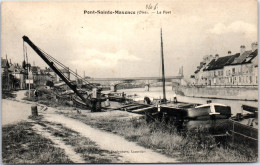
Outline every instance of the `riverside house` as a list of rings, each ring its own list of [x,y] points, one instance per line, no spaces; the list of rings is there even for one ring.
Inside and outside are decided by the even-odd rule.
[[[251,50],[246,50],[246,48],[243,44],[240,48],[240,53],[238,53],[231,55],[231,52],[229,51],[227,56],[219,57],[219,55],[212,56],[212,55],[205,57],[198,67],[194,73],[195,85],[210,86],[227,86],[225,85],[234,86],[257,86],[258,82],[257,83],[258,75],[258,52],[257,48],[258,44],[255,42],[251,44]]]

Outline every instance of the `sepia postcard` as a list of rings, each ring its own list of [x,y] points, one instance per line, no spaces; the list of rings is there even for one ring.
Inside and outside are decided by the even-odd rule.
[[[1,162],[5,164],[72,164],[159,163],[209,163],[258,162],[258,2],[254,0],[159,0],[136,1],[125,0],[71,1],[62,0],[58,1],[1,1],[1,95],[2,153]]]

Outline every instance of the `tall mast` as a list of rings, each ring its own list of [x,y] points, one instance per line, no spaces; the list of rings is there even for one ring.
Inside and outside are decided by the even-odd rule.
[[[164,65],[164,60],[163,49],[163,45],[162,32],[162,28],[161,31],[161,53],[162,67],[162,75],[163,89],[163,98],[162,102],[166,102],[166,98],[165,85],[165,80]]]

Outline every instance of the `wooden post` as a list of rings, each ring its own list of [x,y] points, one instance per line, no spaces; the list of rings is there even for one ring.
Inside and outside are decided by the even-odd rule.
[[[38,114],[37,105],[35,104],[31,106],[31,110],[32,116],[38,116]]]
[[[29,99],[30,97],[30,78],[29,80]]]
[[[232,130],[232,142],[234,145],[234,125],[235,123],[233,121]]]

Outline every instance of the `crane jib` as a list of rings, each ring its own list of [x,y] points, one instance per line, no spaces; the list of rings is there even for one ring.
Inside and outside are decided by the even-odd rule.
[[[77,87],[69,82],[69,81],[62,73],[54,64],[53,62],[49,61],[49,60],[39,48],[35,45],[30,40],[27,36],[24,36],[22,37],[24,42],[25,42],[39,55],[51,68],[68,86],[73,90],[75,94],[80,97],[82,101],[86,103],[88,106],[92,107],[92,105],[90,101],[86,99],[81,95],[77,89]]]

